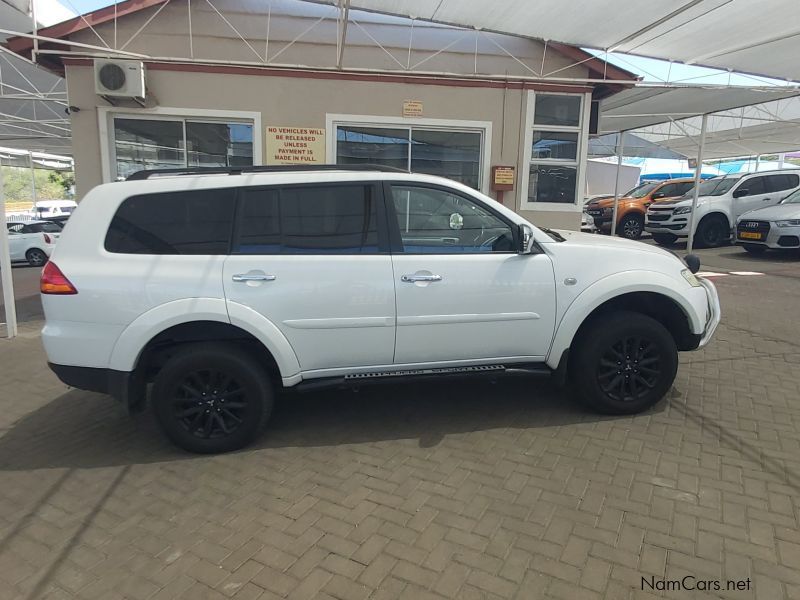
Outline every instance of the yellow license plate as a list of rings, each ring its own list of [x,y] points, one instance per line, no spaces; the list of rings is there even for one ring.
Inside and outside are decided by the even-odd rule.
[[[761,233],[753,232],[740,232],[738,237],[745,239],[750,239],[759,240],[763,237]]]

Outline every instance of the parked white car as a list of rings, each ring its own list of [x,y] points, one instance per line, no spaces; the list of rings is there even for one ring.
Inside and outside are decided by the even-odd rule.
[[[740,216],[752,210],[778,204],[786,195],[800,188],[800,169],[787,169],[778,171],[731,175],[706,180],[699,185],[697,213],[694,218],[696,247],[714,247],[726,243],[730,240]],[[688,237],[692,206],[692,190],[679,199],[655,202],[647,209],[645,230],[651,233],[657,244],[670,245],[680,238]]]
[[[32,266],[42,267],[47,261],[62,230],[57,224],[47,222],[35,221],[26,223],[16,222],[7,223],[9,239],[9,254],[12,262],[27,262]]]
[[[795,249],[800,248],[800,190],[797,190],[782,200],[779,205],[759,209],[745,213],[738,218],[736,234],[736,243],[743,246],[745,250],[753,254],[759,254],[769,249]]]
[[[215,452],[236,449],[254,440],[270,414],[274,387],[291,388],[360,385],[431,377],[548,374],[571,382],[581,400],[600,412],[623,414],[642,411],[661,399],[673,383],[678,363],[677,350],[693,350],[708,343],[721,317],[716,289],[670,252],[638,242],[539,228],[476,190],[446,179],[379,168],[340,167],[294,170],[254,167],[248,169],[154,176],[145,172],[128,181],[97,186],[81,201],[42,275],[42,298],[46,321],[42,336],[51,369],[68,385],[112,394],[132,410],[143,408],[146,383],[153,382],[150,400],[159,424],[173,443],[193,452]]]
[[[49,217],[56,217],[70,215],[78,205],[74,200],[39,200],[34,208],[31,209],[31,215],[38,219]]]

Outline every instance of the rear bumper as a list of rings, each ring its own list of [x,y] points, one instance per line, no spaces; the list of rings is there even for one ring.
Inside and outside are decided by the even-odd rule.
[[[74,388],[100,393],[108,394],[124,405],[129,412],[135,412],[141,407],[144,394],[144,388],[142,382],[132,372],[118,371],[111,369],[62,365],[48,362],[49,367],[64,384]]]

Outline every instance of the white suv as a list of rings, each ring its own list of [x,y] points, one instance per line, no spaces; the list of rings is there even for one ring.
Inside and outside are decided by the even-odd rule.
[[[684,262],[671,253],[642,243],[539,228],[486,196],[451,180],[378,168],[335,167],[295,170],[255,167],[218,173],[139,173],[128,181],[97,186],[82,200],[41,278],[46,323],[42,335],[51,368],[68,385],[112,394],[131,410],[141,409],[147,396],[166,435],[181,448],[197,452],[218,452],[242,447],[257,437],[271,410],[274,387],[292,388],[358,385],[432,376],[549,373],[571,380],[580,398],[598,411],[621,414],[639,412],[663,398],[675,378],[678,350],[693,350],[707,343],[721,318],[717,294],[711,282],[696,278]]]
[[[697,213],[694,218],[696,247],[714,247],[726,243],[730,240],[739,217],[748,211],[778,204],[787,195],[800,187],[800,170],[784,169],[786,170],[719,177],[704,181],[699,185]],[[677,199],[654,203],[647,209],[645,230],[651,233],[657,244],[670,245],[680,238],[688,237],[692,206],[693,189],[683,196]]]

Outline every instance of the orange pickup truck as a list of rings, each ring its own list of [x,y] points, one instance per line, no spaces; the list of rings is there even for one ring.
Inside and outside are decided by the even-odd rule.
[[[645,182],[632,189],[619,199],[616,231],[618,235],[631,239],[639,239],[644,231],[645,215],[648,206],[652,203],[681,196],[690,190],[694,184],[693,178]],[[601,233],[610,233],[613,212],[614,200],[613,196],[600,198],[589,202],[584,209],[594,220],[595,225]]]

